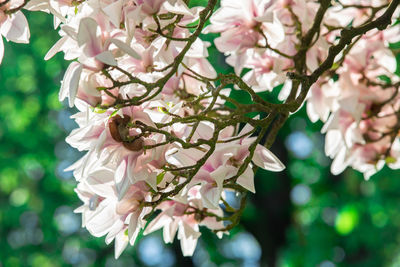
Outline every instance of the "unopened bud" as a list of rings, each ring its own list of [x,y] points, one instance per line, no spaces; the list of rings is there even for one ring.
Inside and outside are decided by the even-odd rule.
[[[123,138],[121,137],[120,130],[120,126],[124,126],[128,123],[129,123],[131,119],[130,116],[125,115],[123,118],[119,115],[116,115],[109,119],[109,127],[110,133],[113,139],[118,142],[123,142]]]

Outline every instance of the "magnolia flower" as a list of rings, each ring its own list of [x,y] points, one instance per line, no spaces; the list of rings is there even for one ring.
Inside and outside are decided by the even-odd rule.
[[[199,230],[199,226],[204,226],[212,230],[224,229],[223,222],[217,221],[215,217],[209,217],[201,218],[194,213],[190,214],[185,214],[193,210],[203,210],[203,206],[200,199],[201,195],[199,191],[199,187],[195,187],[188,191],[187,199],[187,203],[183,203],[178,201],[165,201],[156,208],[161,210],[161,213],[149,223],[144,232],[145,235],[163,228],[163,238],[165,243],[172,243],[177,233],[178,233],[177,238],[180,239],[182,252],[184,256],[192,256],[197,245],[197,241],[201,234]],[[218,216],[222,216],[223,212],[221,208],[218,207],[214,209],[208,209],[208,211],[213,213]],[[217,235],[221,238],[221,234]]]
[[[11,41],[17,43],[29,43],[30,33],[28,23],[24,15],[21,11],[18,11],[13,14],[7,14],[6,11],[13,8],[17,7],[23,4],[23,2],[18,0],[12,0],[4,5],[0,6],[0,65],[4,55],[4,46],[2,37],[6,38],[7,41]],[[0,5],[3,2],[4,1],[0,1]]]
[[[82,181],[76,190],[77,194],[84,203],[81,207],[77,208],[74,212],[82,213],[82,226],[87,228],[90,233],[97,237],[105,235],[107,245],[115,239],[115,257],[118,258],[129,242],[133,245],[141,229],[145,226],[146,222],[143,218],[150,210],[150,208],[144,208],[140,207],[140,202],[143,201],[148,193],[148,186],[141,184],[131,185],[124,197],[120,198],[115,187],[113,177],[113,171],[106,169],[100,169],[90,174],[84,181]]]
[[[210,19],[211,25],[206,28],[204,32],[212,32],[221,33],[221,36],[215,39],[215,44],[219,51],[229,55],[237,54],[234,66],[236,73],[240,73],[247,58],[246,53],[247,49],[255,48],[257,45],[265,43],[263,35],[266,37],[268,44],[274,47],[284,40],[285,34],[284,29],[277,17],[275,12],[271,8],[273,1],[267,0],[252,0],[236,1],[222,0],[220,9],[215,12]]]
[[[221,136],[221,141],[226,141],[226,143],[219,143],[212,154],[194,177],[188,186],[189,188],[198,184],[202,185],[200,191],[202,197],[203,205],[208,208],[214,209],[218,207],[219,202],[223,188],[223,182],[228,179],[234,177],[238,172],[245,158],[249,156],[249,147],[255,141],[256,137],[250,137],[246,136],[234,141],[228,142],[229,137]],[[193,166],[204,156],[204,152],[194,148],[189,149],[180,149],[169,151],[166,156],[169,163],[178,167]],[[275,155],[263,146],[257,143],[252,159],[254,164],[266,170],[275,171],[282,171],[284,166]],[[243,173],[237,178],[236,183],[240,185],[244,188],[254,193],[255,192],[254,181],[254,175],[250,164]],[[247,133],[251,133],[253,129],[250,125],[246,125],[237,136],[242,136]],[[208,132],[203,128],[205,134],[199,135],[207,140],[207,133],[214,132],[210,126]]]
[[[80,127],[72,131],[66,140],[69,144],[81,150],[85,150],[89,151],[83,160],[78,161],[70,170],[80,170],[82,177],[88,172],[84,169],[90,169],[90,166],[98,166],[95,164],[101,164],[113,169],[115,171],[113,175],[116,189],[120,197],[124,196],[131,184],[135,184],[140,181],[145,181],[156,190],[156,177],[157,173],[154,170],[158,168],[164,157],[162,150],[156,149],[147,150],[145,153],[143,147],[147,145],[153,145],[157,142],[161,142],[157,136],[145,137],[141,136],[141,131],[137,128],[130,128],[126,125],[139,121],[153,126],[151,118],[138,107],[130,107],[122,110],[121,115],[118,114],[111,117],[109,112],[97,114],[88,110],[75,117]],[[86,120],[82,119],[85,117],[89,118]],[[96,162],[93,162],[93,157]]]
[[[286,71],[293,65],[292,61],[285,58],[280,57],[276,54],[268,50],[261,54],[259,53],[254,53],[252,57],[250,57],[246,63],[245,67],[251,69],[251,70],[244,75],[243,78],[249,85],[252,85],[255,92],[268,91],[272,91],[273,88],[279,85],[284,83],[286,79]],[[226,62],[233,63],[229,60],[234,57],[229,57],[231,58]]]

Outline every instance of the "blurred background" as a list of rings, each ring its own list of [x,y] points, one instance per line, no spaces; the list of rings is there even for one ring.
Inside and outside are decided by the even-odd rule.
[[[163,245],[161,231],[139,239],[134,247],[128,247],[118,261],[114,260],[113,245],[106,246],[103,238],[92,237],[81,225],[81,217],[72,211],[81,204],[73,189],[77,185],[71,174],[62,171],[82,155],[63,142],[66,136],[76,125],[68,118],[74,112],[58,101],[58,89],[67,63],[60,54],[46,63],[43,58],[47,51],[58,39],[58,35],[52,28],[52,19],[47,13],[26,13],[28,17],[32,36],[30,45],[5,44],[5,56],[0,71],[0,267],[29,266],[37,267],[60,266],[194,266],[198,267],[227,266],[318,266],[322,267],[345,266],[400,266],[400,186],[399,171],[393,171],[386,168],[369,181],[364,181],[362,175],[349,169],[339,176],[332,176],[329,171],[330,160],[323,155],[323,137],[319,132],[321,124],[310,124],[303,109],[287,122],[272,150],[288,166],[284,173],[258,172],[256,178],[257,193],[249,196],[249,201],[242,218],[241,224],[220,240],[208,231],[203,231],[193,258],[182,258],[178,241],[171,245]],[[224,64],[224,58],[211,47],[210,52],[219,72],[231,71]],[[235,97],[246,100],[246,96],[234,91]]]

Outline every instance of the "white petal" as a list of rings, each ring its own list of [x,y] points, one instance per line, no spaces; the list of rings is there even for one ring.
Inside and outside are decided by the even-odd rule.
[[[172,243],[175,237],[176,233],[178,229],[178,221],[176,220],[169,224],[169,226],[165,227],[163,233],[163,239],[165,243]]]
[[[274,16],[273,12],[266,12],[265,14],[259,17],[254,18],[254,20],[255,20],[259,22],[265,22],[272,23],[274,19]]]
[[[104,13],[105,13],[116,28],[118,28],[120,27],[121,17],[123,2],[122,0],[118,0],[120,1],[115,1],[115,2],[103,8]]]
[[[67,69],[62,82],[59,94],[59,100],[62,101],[68,96],[69,98],[69,106],[72,107],[74,106],[74,102],[78,89],[80,77],[83,68],[81,64],[77,62],[72,62]]]
[[[103,170],[98,170],[90,174],[86,180],[87,183],[93,192],[100,196],[105,197],[115,197],[115,191],[113,186],[114,184],[113,172],[109,170],[105,169],[101,169]]]
[[[119,259],[118,258],[122,253],[127,246],[128,244],[128,238],[125,234],[125,231],[121,231],[117,236],[115,239],[115,251],[114,253],[115,259]]]
[[[103,206],[103,210],[102,208],[101,211],[88,221],[86,227],[91,234],[96,237],[100,237],[104,235],[111,230],[111,228],[114,224],[119,218],[115,211],[116,210],[115,203],[111,202],[107,199],[100,202],[99,206],[96,210],[100,208],[100,206]]]
[[[27,3],[24,7],[24,9],[32,11],[42,11],[48,13],[49,13],[49,5],[48,1],[38,0],[31,0],[27,2]]]
[[[97,22],[93,19],[88,17],[84,17],[80,22],[78,31],[77,36],[78,45],[81,46],[85,44],[85,43],[94,42],[97,38],[97,32],[98,26]]]
[[[254,178],[254,174],[253,169],[249,166],[248,166],[245,171],[237,180],[237,184],[241,185],[244,188],[248,190],[253,193],[255,193]]]
[[[274,171],[276,172],[281,171],[286,168],[285,167],[284,165],[273,153],[263,146],[258,144],[252,160],[256,165],[266,170]]]
[[[285,36],[285,32],[283,26],[277,17],[276,13],[275,15],[274,13],[274,19],[273,23],[264,23],[266,24],[266,28],[265,32],[264,32],[268,39],[268,42],[272,43],[274,45],[278,44],[284,40]]]
[[[200,190],[200,191],[202,198],[202,202],[204,207],[210,209],[217,209],[222,190],[216,187],[211,185],[212,184],[206,184],[208,185],[203,185]]]
[[[101,35],[100,29],[97,23],[94,19],[88,17],[84,17],[80,22],[78,31],[77,36],[77,41],[79,46],[84,46],[84,51],[87,56],[92,57],[102,52],[102,48]]]
[[[164,4],[164,8],[169,12],[176,14],[191,16],[193,16],[193,14],[187,6],[182,0],[177,0],[173,6],[170,2],[166,1]]]
[[[118,220],[113,226],[112,229],[107,235],[105,239],[105,242],[108,246],[114,239],[115,237],[116,239],[120,232],[121,234],[121,229],[123,229],[125,225],[123,221],[122,220]]]
[[[139,216],[141,212],[140,208],[139,210],[138,210],[131,214],[131,217],[129,222],[128,231],[128,237],[131,245],[134,245],[134,243],[138,235],[141,228],[138,222],[139,220]]]
[[[95,56],[96,59],[108,65],[113,66],[117,66],[117,62],[114,57],[112,53],[109,51],[105,51]]]
[[[173,205],[172,207],[164,211],[159,214],[149,223],[144,232],[144,235],[146,235],[153,232],[158,230],[165,226],[168,226],[171,222],[172,224],[172,216],[175,208]]]
[[[126,159],[119,164],[116,170],[114,175],[115,183],[117,189],[118,195],[118,199],[121,200],[125,194],[129,187],[130,183],[130,182],[127,176],[127,168],[128,164]]]
[[[331,130],[327,132],[325,139],[325,154],[330,157],[332,158],[338,153],[341,146],[344,146],[342,135],[339,130]]]
[[[49,60],[51,58],[57,53],[61,50],[61,48],[65,43],[68,39],[68,36],[64,36],[56,42],[47,53],[44,58],[45,60]]]
[[[29,41],[30,35],[28,23],[26,19],[26,18],[21,11],[18,11],[3,23],[0,28],[1,34],[8,40],[12,41],[16,43],[28,43]]]
[[[336,156],[331,165],[331,173],[335,175],[337,175],[341,173],[346,169],[349,164],[350,163],[346,162],[346,148],[343,146],[342,148]]]
[[[183,255],[184,256],[192,256],[196,247],[198,238],[201,234],[197,232],[190,226],[184,222],[183,222],[181,227],[179,227],[178,238],[181,242],[181,247]]]
[[[114,44],[120,49],[127,54],[132,57],[139,60],[141,59],[141,56],[132,48],[127,44],[122,41],[121,41],[117,39],[111,39],[110,42]]]

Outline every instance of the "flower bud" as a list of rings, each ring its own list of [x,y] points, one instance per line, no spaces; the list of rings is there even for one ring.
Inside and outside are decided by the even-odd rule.
[[[130,120],[131,119],[130,116],[125,115],[123,118],[119,115],[114,115],[109,121],[109,130],[112,137],[115,141],[120,142],[124,142],[123,137],[121,137],[120,128],[126,126],[126,125]]]

